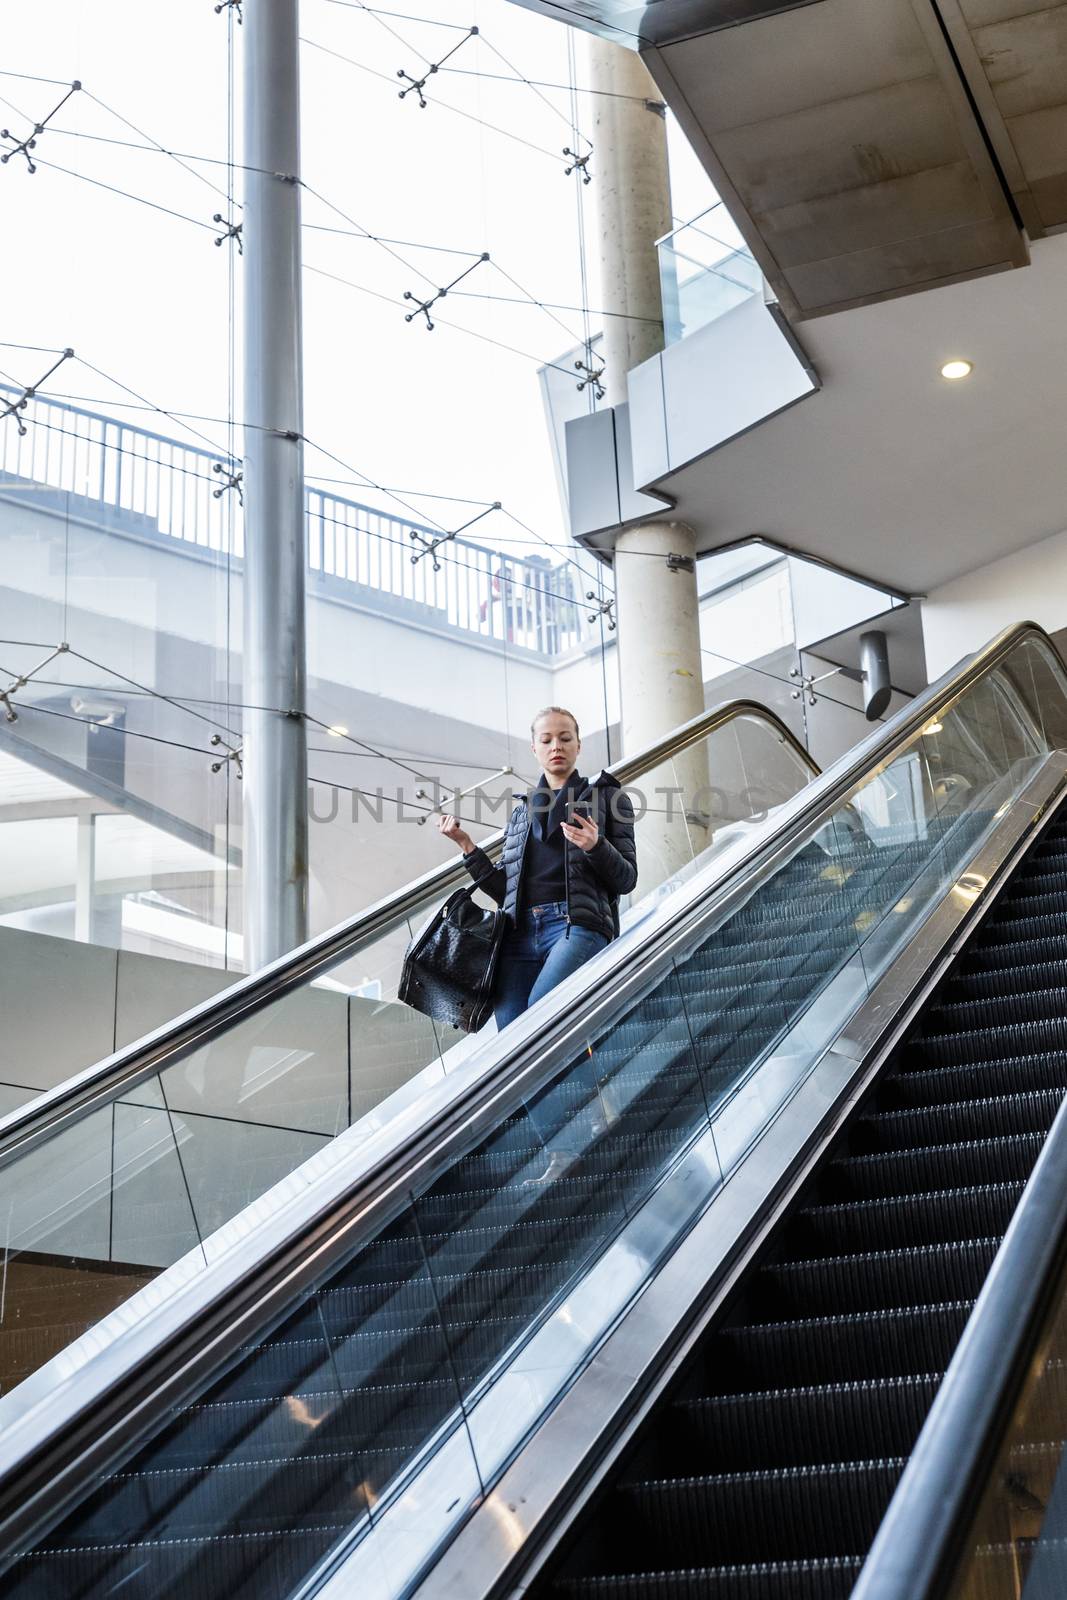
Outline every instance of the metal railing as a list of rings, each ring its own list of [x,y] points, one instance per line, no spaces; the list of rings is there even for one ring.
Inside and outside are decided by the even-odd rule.
[[[471,540],[450,539],[435,561],[411,535],[432,543],[442,530],[400,518],[326,489],[306,487],[309,578],[314,589],[341,600],[383,602],[382,608],[455,631],[554,657],[573,649],[593,633],[585,579],[574,564],[536,555],[509,555]],[[40,509],[85,511],[57,501],[72,496],[101,506],[101,524],[109,531],[232,560],[239,572],[244,546],[243,510],[239,490],[229,482],[241,463],[143,428],[63,402],[36,396],[22,417],[27,431],[0,427],[0,494],[33,486]],[[0,383],[0,396],[16,396],[20,391]]]
[[[0,1120],[0,1168],[90,1112],[115,1099],[149,1077],[186,1056],[223,1031],[311,981],[321,973],[436,905],[442,896],[470,879],[459,858],[421,876],[409,885],[228,988],[146,1036],[50,1090]],[[755,701],[735,700],[702,713],[661,740],[608,769],[625,785],[742,717],[759,718],[817,777],[819,766],[775,713]],[[481,846],[494,860],[503,848],[503,830],[487,839]]]

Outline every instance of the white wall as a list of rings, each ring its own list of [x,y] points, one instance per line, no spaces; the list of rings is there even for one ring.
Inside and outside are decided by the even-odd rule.
[[[931,592],[921,606],[928,671],[932,681],[963,657],[981,647],[1004,627],[1021,620],[1034,620],[1052,633],[1067,627],[1067,530],[1039,541],[1015,553],[977,569]]]

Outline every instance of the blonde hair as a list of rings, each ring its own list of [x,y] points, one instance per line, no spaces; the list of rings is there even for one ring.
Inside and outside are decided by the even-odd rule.
[[[556,705],[552,705],[543,708],[535,714],[530,726],[531,740],[536,739],[536,728],[537,722],[550,715],[561,715],[570,719],[574,727],[576,739],[580,742],[580,732],[577,719],[571,710]]]

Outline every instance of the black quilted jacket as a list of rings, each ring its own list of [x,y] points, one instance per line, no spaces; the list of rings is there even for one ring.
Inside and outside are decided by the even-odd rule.
[[[583,789],[580,799],[592,799],[600,837],[594,848],[586,853],[564,840],[565,871],[569,919],[576,925],[613,937],[619,932],[618,897],[633,890],[638,879],[632,804],[611,773],[603,772]],[[496,866],[479,846],[462,858],[474,881],[504,910],[512,924],[522,907],[523,869],[531,822],[527,794],[516,794],[517,803],[509,819],[502,856]]]

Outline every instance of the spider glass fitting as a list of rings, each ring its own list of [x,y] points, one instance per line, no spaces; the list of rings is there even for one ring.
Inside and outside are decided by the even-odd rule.
[[[232,9],[236,14],[236,18],[239,25],[243,24],[242,4],[244,0],[219,0],[219,3],[215,4],[214,11],[217,16]]]
[[[600,381],[605,369],[604,364],[597,368],[588,365],[577,359],[574,364],[576,370],[587,375],[576,385],[578,392],[582,392],[586,387],[592,385],[596,400],[600,400],[604,398],[606,392]]]
[[[36,385],[25,387],[19,396],[0,407],[0,423],[10,416],[15,418],[20,437],[25,436],[28,431],[21,414],[27,409],[29,401],[33,399],[41,385],[67,360],[74,357],[74,349],[66,348],[59,358],[37,382]]]
[[[214,213],[212,221],[224,229],[221,234],[215,238],[214,242],[217,247],[222,245],[229,239],[236,240],[239,254],[243,255],[243,247],[242,232],[243,224],[229,222],[221,213]]]
[[[438,289],[431,297],[421,302],[416,295],[409,291],[404,292],[404,299],[415,303],[417,309],[405,315],[405,322],[410,324],[419,314],[425,316],[428,331],[433,331],[434,324],[430,315],[430,309],[437,301],[446,297],[449,291],[479,266],[490,259],[488,252],[483,252],[479,258],[448,285]]]
[[[593,153],[592,147],[582,156],[578,156],[577,152],[568,147],[563,147],[563,156],[572,158],[572,164],[565,169],[564,176],[569,176],[576,172],[580,172],[583,184],[588,185],[591,181],[592,175],[588,170],[588,163]]]
[[[824,673],[815,676],[806,674],[798,667],[791,667],[789,677],[795,680],[799,680],[799,686],[791,691],[791,699],[796,700],[806,699],[809,706],[815,706],[818,702],[818,696],[815,691],[817,685],[828,678],[836,676],[844,672],[844,668],[838,666]]]
[[[62,642],[34,667],[27,672],[17,676],[0,691],[0,705],[3,709],[4,719],[9,723],[18,722],[18,715],[11,697],[29,684],[31,680],[60,655],[68,651],[70,647],[67,642]]]
[[[613,608],[615,603],[614,598],[599,599],[595,591],[587,591],[585,596],[587,600],[595,602],[596,608],[588,614],[588,621],[595,622],[600,616],[606,620],[609,631],[613,631],[617,628]]]
[[[430,65],[423,77],[416,79],[404,69],[397,70],[397,77],[402,80],[407,80],[408,87],[398,92],[401,101],[412,92],[417,92],[420,109],[426,109],[428,103],[423,92],[429,78],[437,73],[444,64],[449,59],[471,38],[478,35],[480,29],[476,25],[471,27],[461,40],[437,62]]]
[[[409,538],[423,547],[411,555],[411,564],[416,565],[426,555],[431,556],[433,572],[441,571],[441,564],[438,560],[436,553],[439,547],[456,539],[460,534],[493,511],[501,510],[501,502],[495,502],[457,529],[429,538],[422,532],[414,529],[409,530]]]
[[[216,462],[212,468],[213,473],[220,475],[223,481],[212,492],[212,497],[220,500],[227,491],[236,490],[240,505],[244,505],[242,485],[243,477],[243,472],[234,470],[229,466]]]
[[[72,95],[82,89],[81,81],[74,80],[70,88],[60,101],[42,121],[34,125],[32,131],[26,138],[19,140],[6,128],[0,129],[0,139],[11,142],[12,148],[0,152],[0,165],[7,164],[13,156],[21,154],[26,161],[29,174],[33,174],[38,170],[30,154],[36,147],[38,138],[45,130],[48,124]]]
[[[238,780],[243,779],[243,770],[242,749],[228,746],[218,733],[211,737],[210,744],[214,747],[224,747],[226,753],[211,764],[211,771],[216,774],[228,765],[232,763],[235,769]]]

